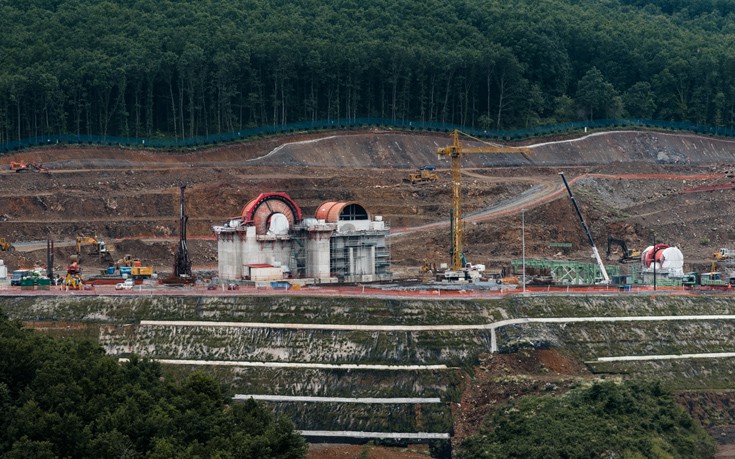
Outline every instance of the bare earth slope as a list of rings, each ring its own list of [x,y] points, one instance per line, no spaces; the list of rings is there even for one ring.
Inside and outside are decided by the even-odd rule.
[[[449,240],[447,222],[452,200],[447,160],[436,158],[435,149],[451,142],[447,134],[366,130],[295,134],[188,152],[139,151],[112,147],[53,146],[4,156],[3,165],[15,160],[44,163],[49,173],[14,173],[6,168],[0,175],[0,235],[18,244],[19,252],[3,256],[10,268],[46,260],[44,251],[23,251],[23,241],[54,239],[57,243],[56,265],[64,265],[72,249],[63,245],[81,233],[109,242],[117,257],[128,252],[163,270],[172,263],[173,242],[178,230],[178,184],[185,183],[193,262],[198,267],[216,266],[216,245],[210,228],[241,212],[243,204],[263,191],[287,191],[309,216],[325,200],[357,200],[373,214],[380,215],[399,233],[391,238],[395,272],[410,275],[424,261],[446,262]],[[604,248],[608,233],[627,240],[635,247],[646,245],[654,238],[681,246],[687,260],[704,264],[712,251],[733,241],[730,177],[725,176],[735,156],[735,141],[681,134],[625,131],[591,134],[575,138],[523,142],[534,150],[534,154],[467,154],[463,160],[464,211],[467,218],[466,252],[471,261],[500,266],[521,255],[520,212],[525,207],[527,257],[547,257],[556,255],[549,242],[573,242],[573,251],[565,257],[589,259],[584,236],[557,174],[561,169],[574,184],[575,194],[600,248]],[[403,180],[408,172],[426,164],[437,164],[440,181],[413,185]],[[724,190],[683,194],[684,189],[703,185],[724,185]],[[473,140],[464,145],[479,146]],[[411,229],[423,225],[419,233]]]

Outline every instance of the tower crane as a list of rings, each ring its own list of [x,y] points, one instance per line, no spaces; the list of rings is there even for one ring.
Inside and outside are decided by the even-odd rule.
[[[462,240],[463,235],[461,206],[462,202],[461,195],[461,158],[464,154],[471,153],[532,153],[531,149],[524,147],[513,147],[491,144],[471,136],[458,130],[454,130],[452,134],[453,141],[452,145],[441,147],[437,149],[437,155],[451,158],[452,195],[451,238],[450,259],[451,257],[451,270],[457,271],[463,268],[463,261],[464,257],[463,253]],[[480,147],[465,148],[460,144],[459,137],[460,134],[469,138],[486,144],[486,146]]]

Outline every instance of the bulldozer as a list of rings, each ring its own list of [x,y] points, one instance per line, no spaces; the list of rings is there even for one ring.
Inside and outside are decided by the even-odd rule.
[[[420,168],[417,172],[413,173],[409,173],[408,177],[408,181],[412,184],[419,183],[437,181],[438,179],[438,175],[435,171],[435,166],[431,165],[427,165]]]

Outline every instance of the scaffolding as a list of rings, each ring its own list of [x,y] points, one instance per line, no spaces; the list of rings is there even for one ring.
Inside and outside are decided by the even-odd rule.
[[[359,233],[339,234],[333,234],[330,243],[330,273],[342,282],[350,282],[366,280],[370,278],[374,280],[380,280],[391,279],[390,267],[389,250],[386,242],[385,231],[364,231]]]
[[[543,260],[526,259],[525,264],[526,268],[536,269],[541,272],[549,273],[553,279],[555,284],[566,285],[588,285],[598,283],[604,279],[598,263],[588,263],[571,261]],[[522,269],[523,265],[523,260],[512,260],[513,271],[518,274]],[[607,269],[609,276],[620,276],[620,268],[617,266],[610,266]]]

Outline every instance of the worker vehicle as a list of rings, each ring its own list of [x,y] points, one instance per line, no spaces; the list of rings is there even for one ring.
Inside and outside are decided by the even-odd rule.
[[[33,276],[31,270],[16,270],[12,272],[11,279],[11,286],[21,286],[22,281],[27,277]]]
[[[14,250],[14,246],[8,241],[4,238],[0,238],[0,251],[10,251]]]
[[[608,238],[607,247],[606,258],[609,259],[611,255],[613,245],[616,245],[620,247],[622,251],[622,255],[618,260],[618,262],[623,263],[630,263],[640,261],[641,253],[642,251],[628,248],[625,240],[615,238],[609,235]]]
[[[134,283],[133,279],[127,279],[123,282],[115,284],[115,289],[118,290],[129,290],[133,289],[134,285]]]
[[[417,183],[437,181],[438,179],[438,175],[435,171],[435,166],[431,165],[427,165],[422,167],[415,173],[409,173],[408,180],[413,184]]]
[[[683,279],[682,284],[685,289],[693,289],[697,288],[706,289],[731,289],[735,284],[735,276],[729,276],[717,271],[703,273],[693,272],[686,273]]]

